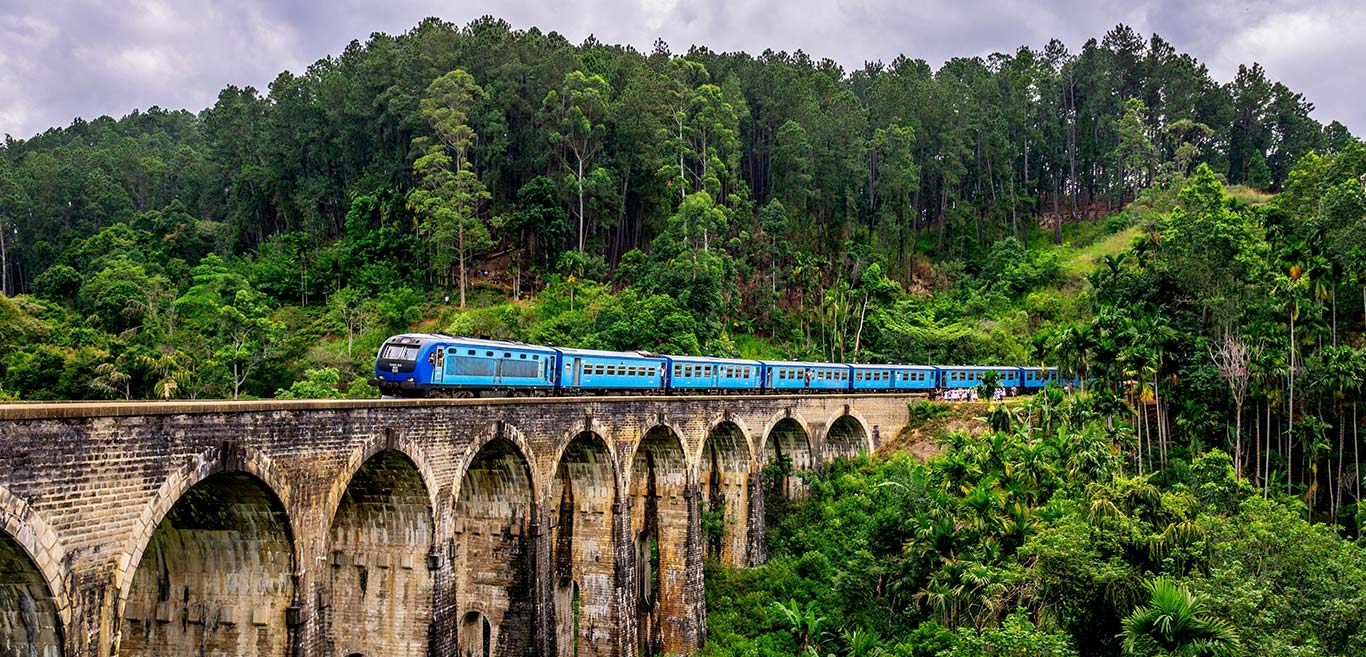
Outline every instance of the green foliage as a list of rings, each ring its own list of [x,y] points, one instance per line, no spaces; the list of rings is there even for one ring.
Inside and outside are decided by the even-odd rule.
[[[1160,483],[1155,474],[1134,475],[1115,452],[1132,434],[1129,425],[1109,426],[1101,399],[1042,396],[1015,409],[1011,430],[977,437],[949,433],[942,453],[923,465],[903,453],[884,460],[838,461],[803,476],[809,494],[770,518],[769,562],[755,569],[731,570],[712,563],[707,569],[709,641],[705,654],[799,655],[817,647],[819,654],[960,655],[1194,655],[1243,654],[1243,644],[1281,655],[1300,645],[1307,654],[1353,654],[1363,639],[1366,598],[1352,587],[1366,563],[1366,553],[1325,526],[1306,523],[1295,506],[1262,499],[1258,491],[1234,479],[1229,456],[1213,451],[1190,464],[1188,485]],[[794,474],[780,463],[765,468],[766,482]]]
[[[1210,619],[1205,616],[1202,602],[1184,588],[1165,578],[1157,578],[1144,584],[1150,595],[1147,606],[1137,609],[1125,621],[1126,635],[1124,647],[1127,654],[1193,657],[1220,657],[1237,654],[1240,648],[1238,635],[1230,624],[1220,619]]]
[[[1074,657],[1077,653],[1071,646],[1067,636],[1063,633],[1040,631],[1023,610],[1017,610],[1006,617],[1000,628],[959,628],[955,643],[951,649],[938,653],[942,657]]]
[[[276,390],[275,397],[283,399],[325,399],[340,398],[345,396],[340,389],[341,372],[334,368],[308,369],[303,380],[296,381],[287,389]]]

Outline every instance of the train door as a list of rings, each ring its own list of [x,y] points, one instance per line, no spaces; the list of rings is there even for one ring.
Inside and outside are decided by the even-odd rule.
[[[578,389],[581,385],[582,359],[575,356],[573,364],[573,387]]]
[[[504,357],[499,357],[495,355],[495,365],[493,373],[493,383],[496,385],[501,383],[504,375],[504,368],[506,361]]]
[[[443,383],[445,376],[445,360],[446,356],[444,347],[438,346],[433,353],[433,383]]]

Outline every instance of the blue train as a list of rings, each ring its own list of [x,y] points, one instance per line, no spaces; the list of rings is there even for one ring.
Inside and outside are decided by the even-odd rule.
[[[374,384],[387,396],[434,397],[519,396],[566,396],[619,393],[634,394],[732,394],[751,393],[922,392],[933,395],[947,390],[977,388],[987,372],[995,370],[999,386],[1032,393],[1052,383],[1077,385],[1076,381],[1061,381],[1056,368],[1001,366],[933,366],[850,364],[733,359],[548,347],[516,342],[455,337],[441,334],[402,334],[387,339],[377,354]]]

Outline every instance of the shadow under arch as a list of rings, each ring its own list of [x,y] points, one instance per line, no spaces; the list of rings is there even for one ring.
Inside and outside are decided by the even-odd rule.
[[[607,441],[596,431],[580,430],[566,442],[558,457],[550,490],[552,565],[554,590],[555,638],[558,655],[584,657],[615,654],[619,634],[616,597],[616,508],[619,497],[617,463]]]
[[[435,579],[425,557],[434,549],[435,517],[431,492],[418,464],[402,451],[386,447],[373,453],[350,477],[329,525],[331,604],[325,613],[332,640],[338,651],[401,657],[423,657],[428,654],[428,642],[433,615]]]
[[[633,502],[631,509],[631,534],[634,544],[634,575],[637,627],[636,631],[637,653],[642,655],[663,653],[686,654],[693,649],[681,631],[690,624],[690,611],[684,598],[684,588],[691,577],[701,577],[688,559],[689,527],[696,507],[691,503],[689,465],[682,437],[671,427],[661,424],[649,429],[636,445],[631,461],[628,494]]]
[[[824,437],[824,459],[843,458],[853,458],[863,454],[871,454],[873,450],[872,441],[867,422],[860,416],[852,411],[838,413],[827,422]]]
[[[498,654],[531,654],[538,649],[533,630],[536,622],[535,587],[536,570],[535,547],[536,490],[528,453],[504,431],[495,431],[493,436],[481,442],[467,462],[454,493],[451,534],[456,607],[463,619],[474,611],[482,614],[489,624],[488,635],[490,650]],[[457,631],[457,641],[462,647],[467,644],[469,625],[462,621]]]
[[[291,497],[289,488],[269,457],[254,448],[233,443],[201,451],[183,467],[170,473],[150,502],[145,505],[135,526],[137,530],[129,539],[118,557],[114,581],[119,591],[119,613],[128,596],[135,571],[152,536],[176,503],[194,486],[215,474],[240,472],[251,476],[262,483],[280,504],[284,511],[286,522],[285,528],[293,545],[295,533],[293,519],[289,517]],[[296,544],[291,556],[292,562],[298,563],[301,557]]]
[[[328,498],[324,505],[328,513],[327,523],[330,528],[340,506],[342,498],[359,470],[375,456],[383,452],[390,451],[397,453],[411,463],[420,477],[424,488],[427,492],[434,523],[439,523],[441,516],[436,511],[439,507],[438,497],[439,489],[429,459],[421,446],[406,439],[402,435],[384,435],[378,436],[353,450],[348,456],[335,485],[328,492]]]
[[[128,593],[124,599],[117,645],[119,655],[233,654],[245,657],[284,657],[292,648],[292,633],[286,623],[287,610],[294,603],[295,539],[284,504],[266,482],[243,469],[222,469],[207,475],[186,489],[157,524],[128,583]]]
[[[59,657],[63,654],[64,632],[70,621],[70,609],[66,600],[65,581],[55,572],[66,553],[59,541],[44,549],[40,536],[56,536],[51,528],[24,500],[14,495],[7,489],[0,487],[0,573],[0,645],[15,650],[15,654],[33,655],[37,657]]]
[[[773,422],[768,428],[764,438],[760,467],[764,471],[765,484],[790,499],[802,497],[806,490],[804,481],[794,475],[799,472],[815,467],[816,457],[809,425],[801,421],[795,416],[784,416]]]
[[[706,554],[730,565],[749,565],[748,533],[751,496],[750,483],[755,461],[748,435],[740,424],[729,419],[723,419],[710,426],[703,440],[697,466],[699,491],[701,496],[703,544]]]

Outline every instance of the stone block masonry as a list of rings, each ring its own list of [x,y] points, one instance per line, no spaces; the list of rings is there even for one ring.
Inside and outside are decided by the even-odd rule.
[[[0,655],[72,657],[220,655],[266,657],[626,656],[692,653],[706,640],[702,561],[706,554],[740,566],[764,561],[761,469],[781,457],[800,469],[875,449],[883,436],[895,435],[907,422],[906,395],[840,396],[619,397],[527,399],[0,404]],[[723,535],[703,530],[702,515],[724,513]],[[792,496],[804,493],[794,479],[781,484]]]

